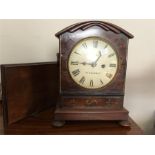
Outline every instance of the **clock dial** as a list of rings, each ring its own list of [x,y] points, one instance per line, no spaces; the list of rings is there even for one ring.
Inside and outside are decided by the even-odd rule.
[[[69,72],[72,78],[76,83],[82,87],[89,89],[95,89],[103,87],[110,83],[114,77],[117,71],[118,65],[118,60],[116,51],[112,48],[112,46],[103,40],[99,38],[95,37],[91,37],[82,40],[76,44],[74,48],[73,48],[69,57],[68,64]]]

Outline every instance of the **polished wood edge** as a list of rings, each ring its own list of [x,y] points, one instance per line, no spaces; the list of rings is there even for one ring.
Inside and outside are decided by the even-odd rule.
[[[108,111],[103,110],[99,109],[101,110],[79,110],[69,109],[65,109],[57,108],[54,114],[54,120],[119,120],[117,121],[122,120],[128,120],[128,113],[129,113],[126,109],[118,110],[109,111],[107,110]]]
[[[0,66],[4,68],[13,67],[17,67],[20,66],[18,67],[27,66],[33,66],[42,65],[53,64],[57,64],[57,62],[56,61],[52,61],[50,62],[43,62],[29,63],[23,63],[9,64],[1,64]]]
[[[3,124],[5,128],[8,126],[8,114],[7,99],[6,85],[5,70],[5,65],[1,65],[1,77],[2,91],[2,106],[3,108],[2,109],[3,113],[2,111],[3,115]]]

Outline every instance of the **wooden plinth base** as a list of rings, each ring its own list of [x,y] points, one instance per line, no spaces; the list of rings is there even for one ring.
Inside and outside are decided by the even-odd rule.
[[[77,110],[78,109],[73,110],[57,108],[54,114],[54,121],[52,122],[59,122],[58,123],[59,124],[61,124],[61,122],[66,121],[75,121],[73,120],[80,121],[86,120],[85,121],[91,120],[106,121],[113,121],[115,120],[120,122],[119,124],[122,126],[130,126],[128,122],[128,111],[126,109],[118,110],[109,111],[109,110]],[[53,123],[54,126],[58,126],[56,127],[60,126],[56,124],[56,125]]]

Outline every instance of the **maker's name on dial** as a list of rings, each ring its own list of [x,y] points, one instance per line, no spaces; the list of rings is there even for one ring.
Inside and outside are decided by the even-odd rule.
[[[99,72],[84,72],[87,74],[102,74]]]

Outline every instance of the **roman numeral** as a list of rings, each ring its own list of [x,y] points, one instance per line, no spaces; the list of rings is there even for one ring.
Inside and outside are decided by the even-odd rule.
[[[90,80],[90,87],[93,87],[93,80]]]
[[[85,81],[85,77],[84,76],[80,79],[79,83],[83,84]]]
[[[115,55],[115,53],[111,53],[113,54],[108,55],[109,58]]]
[[[98,44],[98,41],[97,40],[93,40],[93,47],[96,48],[97,48]]]
[[[111,79],[113,75],[109,73],[106,73],[106,78],[107,76],[110,80]]]
[[[80,55],[76,50],[74,53]]]
[[[87,48],[87,44],[85,43],[82,44],[83,48]]]
[[[78,65],[78,61],[71,61],[71,65]]]
[[[116,67],[116,64],[110,64],[109,67]]]
[[[80,71],[81,70],[77,69],[75,70],[71,73],[75,76],[79,75]]]
[[[103,81],[100,79],[101,84],[103,84]]]

